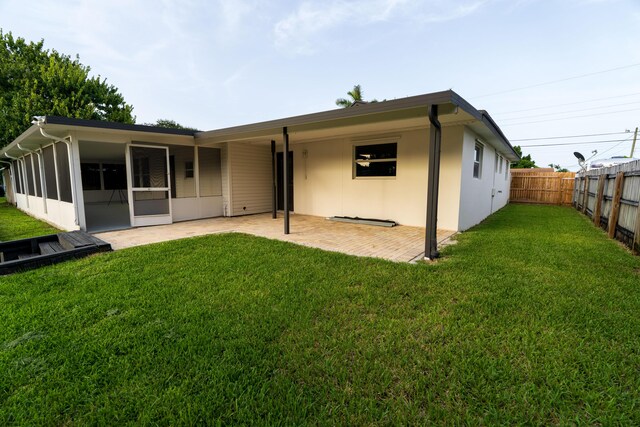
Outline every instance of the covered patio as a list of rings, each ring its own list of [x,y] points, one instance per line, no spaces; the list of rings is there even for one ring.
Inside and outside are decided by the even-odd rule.
[[[290,234],[282,234],[282,214],[274,220],[270,213],[233,217],[222,217],[188,221],[164,225],[136,228],[94,234],[111,245],[116,250],[125,248],[202,235],[233,232],[245,233],[268,238],[286,241],[306,246],[358,256],[380,258],[400,262],[409,262],[423,258],[425,247],[424,241],[425,229],[420,227],[401,226],[385,227],[335,222],[322,217],[292,214],[290,218],[292,228]],[[446,244],[455,231],[437,230],[437,240],[439,246]]]

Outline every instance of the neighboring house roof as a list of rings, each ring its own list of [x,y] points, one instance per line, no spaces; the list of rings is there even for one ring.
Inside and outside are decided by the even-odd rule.
[[[627,157],[623,156],[612,156],[614,157],[604,159],[600,159],[591,161],[590,165],[590,169],[595,169],[599,168],[615,166],[615,165],[622,164],[635,161],[640,160],[640,159]]]
[[[43,119],[48,132],[69,132],[73,130],[96,129],[119,133],[134,133],[134,137],[146,140],[155,136],[159,137],[176,136],[195,138],[197,145],[281,137],[283,128],[287,127],[289,133],[307,134],[311,135],[318,131],[377,123],[397,121],[419,123],[423,126],[427,126],[428,107],[432,105],[438,105],[439,119],[443,125],[463,123],[496,148],[510,161],[518,161],[519,157],[501,130],[486,111],[476,109],[453,90],[444,91],[393,100],[359,104],[357,108],[342,108],[268,121],[201,132],[187,130],[99,121],[48,116]],[[14,141],[0,150],[0,157],[4,158],[6,153],[15,157],[23,154],[17,144],[32,143],[31,150],[46,140],[40,135],[38,126],[34,124]]]

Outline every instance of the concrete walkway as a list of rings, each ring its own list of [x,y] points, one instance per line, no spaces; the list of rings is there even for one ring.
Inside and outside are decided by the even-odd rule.
[[[182,222],[166,225],[134,228],[110,232],[96,233],[95,236],[111,244],[114,249],[118,249],[202,235],[232,232],[238,232],[296,243],[301,245],[358,256],[375,257],[406,263],[424,256],[425,228],[404,226],[384,227],[336,222],[320,217],[291,214],[290,227],[291,234],[287,235],[283,234],[283,220],[280,214],[278,219],[273,219],[269,213],[237,217],[222,217]],[[438,229],[437,238],[440,245],[448,240],[456,232]]]

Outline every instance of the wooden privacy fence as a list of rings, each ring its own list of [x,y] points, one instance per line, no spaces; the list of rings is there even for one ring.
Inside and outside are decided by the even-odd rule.
[[[610,238],[615,238],[623,242],[636,253],[640,253],[640,160],[615,166],[588,171],[576,177],[573,195],[573,205],[580,211],[591,218],[596,226],[602,227],[607,231]]]
[[[521,203],[532,203],[562,205],[571,205],[575,178],[575,172],[560,172],[538,171],[535,169],[511,169],[511,178],[510,201]]]

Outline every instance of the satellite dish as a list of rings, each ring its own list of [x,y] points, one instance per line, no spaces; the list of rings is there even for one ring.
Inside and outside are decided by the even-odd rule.
[[[581,162],[585,162],[585,158],[582,154],[578,152],[573,152],[574,156]]]

